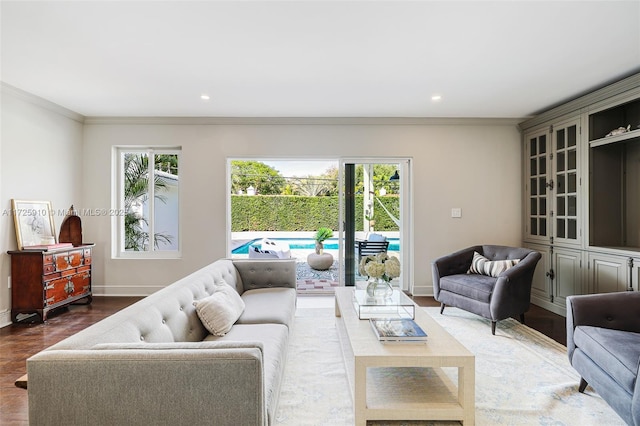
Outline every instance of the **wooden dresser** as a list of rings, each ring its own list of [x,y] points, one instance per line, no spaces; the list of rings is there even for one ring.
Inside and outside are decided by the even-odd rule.
[[[11,282],[12,302],[11,317],[13,322],[34,321],[34,314],[38,314],[41,321],[46,321],[48,313],[52,310],[77,302],[90,303],[92,299],[91,286],[92,268],[91,264],[93,244],[84,244],[74,247],[48,251],[27,250],[13,251],[8,252],[11,256]]]

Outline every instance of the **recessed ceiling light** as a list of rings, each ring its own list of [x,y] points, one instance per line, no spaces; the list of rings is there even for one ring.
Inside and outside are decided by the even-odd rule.
[[[440,95],[433,95],[431,98],[432,101],[436,102],[441,100],[442,98],[442,96]]]
[[[210,96],[206,94],[202,94],[200,97],[201,99],[206,101],[210,100]]]

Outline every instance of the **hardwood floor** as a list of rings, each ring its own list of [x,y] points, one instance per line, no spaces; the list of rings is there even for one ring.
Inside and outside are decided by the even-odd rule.
[[[0,426],[28,425],[28,418],[27,390],[15,387],[15,381],[26,373],[26,359],[34,354],[139,300],[135,297],[95,297],[91,305],[73,305],[51,314],[46,324],[14,324],[0,329]],[[557,315],[542,308],[532,305],[525,318],[526,324],[566,346],[566,330],[564,317]],[[414,297],[415,302],[421,306],[440,306],[432,297]],[[486,338],[490,338],[490,331],[488,327]]]
[[[94,297],[91,305],[73,305],[50,314],[47,323],[27,324],[14,324],[0,329],[0,425],[28,425],[28,414],[27,391],[15,386],[14,381],[26,373],[26,359],[38,352],[137,301],[140,298],[124,297]]]

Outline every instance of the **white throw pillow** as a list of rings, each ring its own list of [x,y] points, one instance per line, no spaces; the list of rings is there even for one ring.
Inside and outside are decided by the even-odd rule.
[[[245,308],[245,303],[236,290],[226,284],[217,286],[215,292],[211,295],[207,297],[193,302],[199,318],[207,330],[214,335],[218,336],[222,336],[226,334],[241,315]]]
[[[519,263],[520,259],[511,259],[491,261],[487,258],[476,252],[474,252],[473,259],[468,273],[480,274],[494,277],[498,277],[503,272],[509,269]]]

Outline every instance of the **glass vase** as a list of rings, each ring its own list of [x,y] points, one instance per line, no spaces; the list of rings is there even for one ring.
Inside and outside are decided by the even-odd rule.
[[[393,289],[390,284],[381,278],[372,278],[367,286],[366,291],[369,296],[374,297],[381,298],[385,298],[390,297],[393,293]]]

